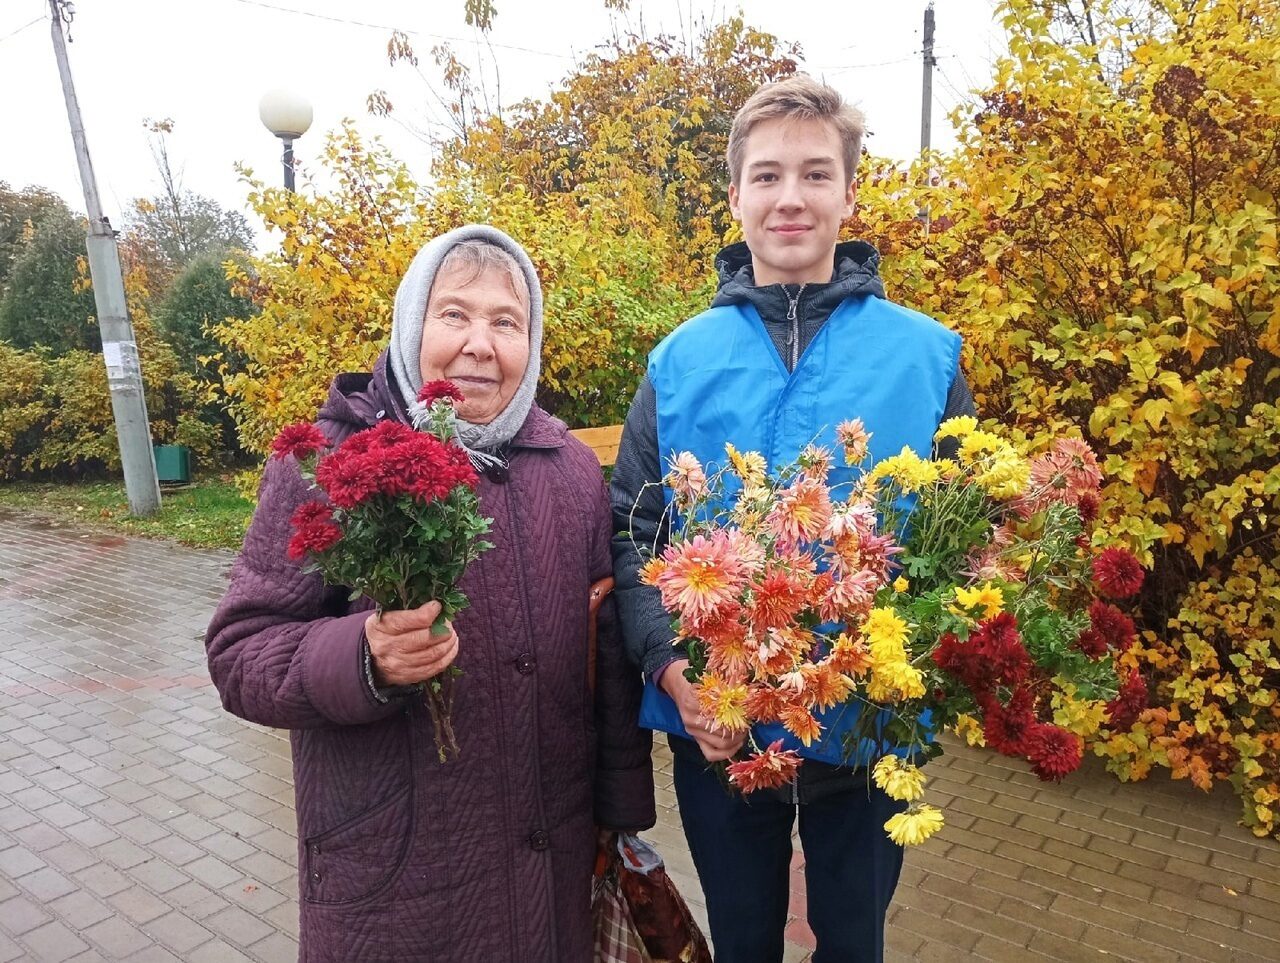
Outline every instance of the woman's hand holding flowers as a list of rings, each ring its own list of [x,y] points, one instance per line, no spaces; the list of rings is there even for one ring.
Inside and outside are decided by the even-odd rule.
[[[441,604],[433,599],[414,609],[385,611],[369,615],[365,624],[365,633],[369,644],[375,681],[380,686],[411,685],[431,679],[448,669],[458,654],[458,638],[451,622],[445,620],[442,632],[433,632],[432,627],[440,615]]]

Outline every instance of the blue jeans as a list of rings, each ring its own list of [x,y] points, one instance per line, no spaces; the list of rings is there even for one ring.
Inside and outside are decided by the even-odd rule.
[[[817,940],[812,963],[848,963],[883,960],[884,920],[902,867],[903,849],[888,839],[882,825],[904,807],[870,784],[798,806],[764,790],[747,796],[727,791],[705,762],[694,762],[689,753],[676,751],[674,755],[674,781],[684,830],[706,899],[716,963],[778,963],[782,958],[789,897],[792,827],[799,810],[799,831],[805,862],[808,922]]]

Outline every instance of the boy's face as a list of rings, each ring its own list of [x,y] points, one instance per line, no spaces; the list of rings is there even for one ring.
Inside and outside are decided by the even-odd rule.
[[[752,257],[756,285],[830,282],[835,248],[841,222],[852,214],[855,188],[844,168],[839,135],[827,121],[778,118],[757,123],[747,136],[739,184],[729,186],[728,196],[733,217],[740,222]]]

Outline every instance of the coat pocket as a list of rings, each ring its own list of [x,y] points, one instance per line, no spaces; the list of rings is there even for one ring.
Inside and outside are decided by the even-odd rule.
[[[303,892],[306,902],[316,904],[341,904],[358,902],[376,896],[396,878],[407,856],[413,828],[413,801],[410,783],[393,792],[390,796],[326,832],[306,838],[302,872]]]

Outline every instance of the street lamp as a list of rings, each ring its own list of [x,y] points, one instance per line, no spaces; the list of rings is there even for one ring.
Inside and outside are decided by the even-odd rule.
[[[259,116],[264,125],[283,142],[283,160],[285,188],[294,192],[294,170],[293,141],[303,135],[310,127],[313,117],[312,107],[306,99],[294,92],[282,89],[275,89],[264,94],[259,103]]]

